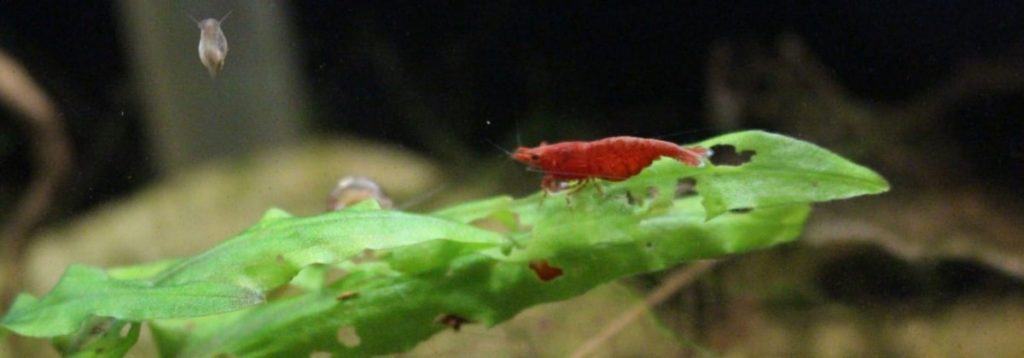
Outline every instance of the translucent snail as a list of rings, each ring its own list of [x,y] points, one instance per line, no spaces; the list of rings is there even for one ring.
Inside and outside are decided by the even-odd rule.
[[[199,57],[202,63],[208,70],[212,78],[216,77],[223,67],[226,56],[228,52],[228,44],[225,36],[221,28],[221,23],[228,18],[231,13],[230,11],[219,20],[208,18],[200,21],[192,18],[201,31],[198,49]]]

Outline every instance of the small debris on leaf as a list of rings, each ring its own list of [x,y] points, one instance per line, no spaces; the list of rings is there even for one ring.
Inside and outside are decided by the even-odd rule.
[[[446,326],[451,327],[454,331],[458,332],[463,324],[472,323],[472,322],[465,318],[458,316],[454,314],[444,314],[435,319],[435,322],[439,323]]]
[[[529,263],[530,269],[534,271],[539,279],[545,282],[550,281],[564,274],[561,268],[550,266],[546,260],[540,260],[538,261],[533,261]]]
[[[360,263],[373,261],[377,261],[377,256],[374,250],[370,249],[364,249],[360,254],[352,258],[351,257],[351,261],[355,263]]]
[[[337,298],[338,301],[343,301],[355,298],[359,296],[359,293],[354,291],[345,291],[340,294]]]
[[[680,197],[689,196],[697,194],[695,190],[696,184],[696,180],[693,178],[684,178],[678,180],[675,195],[676,198]]]

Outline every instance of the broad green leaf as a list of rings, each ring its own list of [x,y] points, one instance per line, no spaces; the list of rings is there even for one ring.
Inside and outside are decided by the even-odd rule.
[[[711,218],[731,209],[751,208],[802,202],[818,202],[852,197],[861,195],[882,193],[890,189],[887,181],[872,170],[849,161],[827,150],[806,142],[776,134],[759,131],[747,131],[720,136],[701,143],[705,146],[726,145],[734,146],[737,152],[755,151],[750,162],[736,167],[716,166],[707,173],[697,177],[697,190],[704,199],[703,203]]]
[[[51,292],[39,299],[21,296],[3,319],[3,326],[22,335],[36,337],[51,337],[76,332],[86,320],[93,316],[114,317],[127,320],[139,321],[146,319],[204,315],[235,310],[263,302],[263,293],[251,289],[215,282],[196,282],[180,285],[154,286],[144,281],[115,280],[100,269],[83,266],[70,266],[61,280]]]
[[[254,227],[206,252],[182,261],[163,272],[153,280],[158,284],[174,284],[198,281],[224,281],[265,291],[286,283],[303,267],[317,263],[336,263],[367,250],[381,250],[440,239],[483,244],[500,244],[506,242],[499,234],[435,217],[393,211],[357,209],[340,211],[311,217],[284,217],[279,214],[263,220]]]
[[[179,263],[182,259],[166,259],[138,265],[124,266],[111,268],[106,270],[108,275],[112,278],[120,280],[147,279],[154,277],[172,266]]]
[[[499,196],[493,198],[474,201],[444,209],[434,212],[433,215],[439,217],[462,223],[467,223],[490,216],[496,212],[507,209],[514,200],[508,196]]]
[[[790,204],[820,202],[886,192],[889,188],[887,181],[875,172],[810,143],[780,135],[761,131],[744,131],[712,138],[698,144],[707,148],[718,146],[732,146],[738,154],[749,151],[753,154],[749,162],[737,166],[719,165],[707,165],[700,167],[690,167],[668,158],[661,158],[641,173],[627,181],[611,185],[610,192],[616,192],[626,190],[642,196],[647,188],[654,188],[658,193],[657,199],[664,202],[676,191],[676,183],[663,180],[666,176],[680,179],[691,178],[696,181],[696,190],[703,199],[703,204],[707,211],[707,218],[711,219],[729,210]]]
[[[37,301],[14,306],[0,322],[5,327],[25,336],[48,337],[73,333],[80,327],[83,321],[94,315],[136,321],[159,318],[199,316],[231,311],[264,302],[264,292],[286,283],[303,267],[318,263],[337,263],[368,249],[387,249],[433,240],[451,240],[482,245],[495,245],[507,242],[499,234],[435,217],[363,208],[343,211],[312,217],[292,217],[280,211],[271,211],[252,228],[206,252],[174,263],[151,280],[117,280],[98,269],[72,265],[54,290]],[[118,274],[128,277],[149,275],[147,265],[118,270]]]
[[[688,260],[738,253],[789,241],[797,237],[809,211],[808,205],[783,206],[739,214],[728,214],[708,223],[697,197],[677,201],[673,209],[662,215],[635,222],[628,231],[633,235],[628,239],[597,220],[574,221],[556,220],[538,224],[537,230],[546,225],[558,236],[536,237],[526,244],[527,248],[541,241],[554,241],[544,250],[552,264],[566,270],[563,276],[549,282],[540,281],[527,265],[514,257],[504,260],[494,256],[474,253],[451,259],[445,270],[412,275],[390,269],[385,263],[353,266],[350,275],[325,290],[263,305],[241,314],[234,314],[220,321],[208,319],[196,329],[181,351],[182,356],[203,356],[227,353],[242,356],[295,356],[317,351],[327,351],[346,356],[364,356],[401,352],[446,327],[437,322],[437,318],[447,313],[453,313],[478,323],[494,325],[533,305],[573,297],[607,281],[636,273],[660,270]],[[351,327],[359,338],[359,344],[350,348],[338,340],[339,329]],[[577,219],[607,216],[598,207],[575,215]],[[343,292],[359,292],[354,298],[338,300]],[[602,205],[619,206],[609,200]]]
[[[62,341],[98,343],[101,352],[119,352],[135,340],[105,331],[93,334],[89,322],[100,320],[117,327],[148,321],[164,356],[209,356],[224,353],[241,356],[291,356],[323,351],[349,356],[364,356],[401,352],[445,328],[439,318],[456,316],[484,325],[495,325],[534,305],[573,297],[610,280],[639,273],[662,270],[687,261],[744,253],[797,239],[813,203],[887,191],[888,183],[874,172],[809,143],[757,130],[723,135],[700,143],[704,146],[731,145],[739,152],[754,151],[753,160],[737,166],[709,165],[694,168],[664,157],[628,181],[591,185],[570,194],[535,195],[516,200],[503,196],[465,203],[426,216],[382,209],[371,200],[342,211],[310,217],[295,217],[273,208],[252,228],[197,256],[108,270],[71,266],[56,287],[44,297],[20,296],[0,324],[18,334],[39,337],[63,336]],[[544,281],[530,266],[542,262],[560,271]],[[697,195],[676,193],[683,179],[695,180]],[[287,284],[304,289],[293,296],[266,293]],[[76,343],[68,354],[91,354],[93,345]],[[374,252],[372,261],[353,257],[369,250]],[[332,271],[348,273],[339,279]]]

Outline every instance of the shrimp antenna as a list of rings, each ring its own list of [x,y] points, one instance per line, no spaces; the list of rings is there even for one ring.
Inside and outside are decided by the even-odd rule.
[[[660,139],[677,138],[685,135],[696,134],[701,134],[713,132],[715,131],[711,129],[699,128],[691,129],[676,131],[651,137],[655,139]]]
[[[518,124],[518,120],[514,120],[514,125],[516,133],[516,143],[517,147],[521,147],[522,145],[521,134],[520,129]]]
[[[451,183],[445,183],[431,190],[408,199],[401,205],[397,208],[400,210],[406,210],[419,205],[434,197],[438,194],[447,189],[451,186]]]
[[[233,12],[233,10],[229,10],[219,21],[220,22],[224,22]]]
[[[194,22],[197,26],[200,25],[200,21],[198,20],[192,15],[186,11],[185,14],[188,18]]]
[[[489,144],[490,144],[509,156],[513,156],[513,153],[507,150],[493,142],[486,138],[482,138],[483,140]]]

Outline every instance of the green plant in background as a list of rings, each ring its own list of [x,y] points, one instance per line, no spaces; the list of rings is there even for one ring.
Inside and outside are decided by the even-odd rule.
[[[53,291],[39,298],[21,294],[0,322],[4,328],[22,336],[51,338],[62,353],[89,356],[121,356],[135,343],[142,322],[150,327],[164,356],[208,356],[224,353],[241,356],[295,355],[326,351],[343,356],[363,356],[406,351],[437,332],[469,323],[496,325],[532,305],[575,297],[602,283],[633,274],[662,270],[689,260],[713,258],[764,248],[798,238],[813,203],[884,192],[889,185],[877,174],[812,144],[759,130],[723,135],[700,143],[705,147],[730,146],[753,157],[739,165],[709,165],[695,169],[664,157],[630,180],[587,187],[572,194],[535,195],[517,200],[504,196],[466,203],[426,215],[382,209],[371,201],[341,211],[310,217],[295,217],[273,208],[256,225],[206,252],[187,258],[106,270],[81,266],[70,266]],[[676,192],[688,180],[694,181],[696,194]]]

